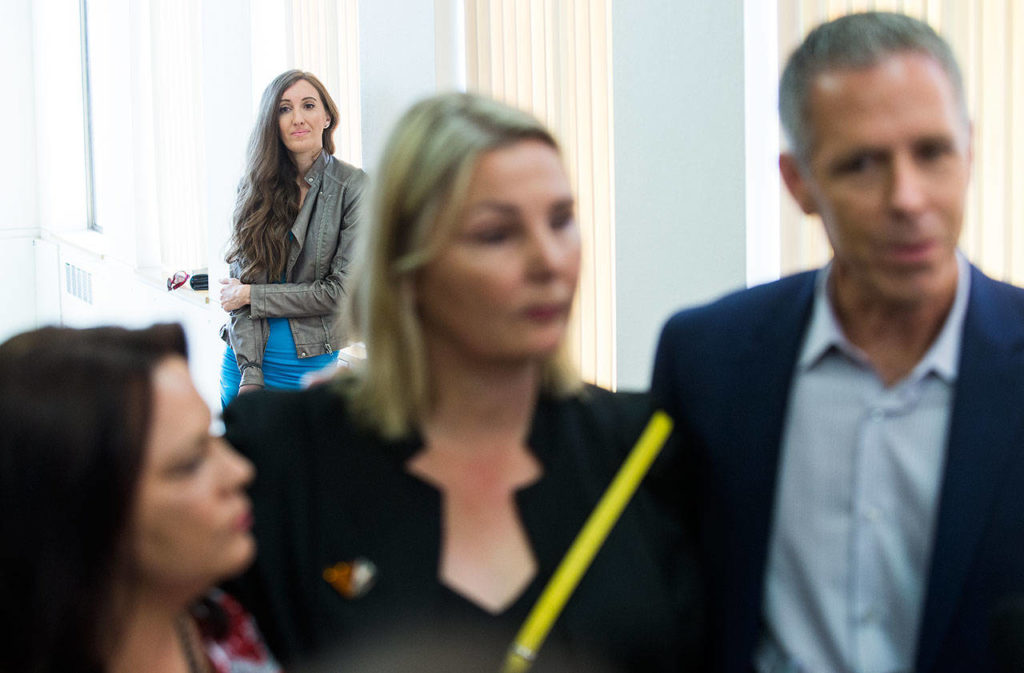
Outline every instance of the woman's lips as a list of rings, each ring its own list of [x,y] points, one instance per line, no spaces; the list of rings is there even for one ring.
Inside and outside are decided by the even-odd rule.
[[[567,307],[563,304],[546,304],[529,307],[524,314],[531,320],[542,322],[546,322],[563,317],[567,311]]]
[[[254,520],[250,507],[246,507],[245,511],[234,520],[234,526],[237,531],[248,531],[252,528]]]

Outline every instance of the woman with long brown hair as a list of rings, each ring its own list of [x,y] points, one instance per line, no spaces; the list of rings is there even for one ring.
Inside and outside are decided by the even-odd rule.
[[[221,399],[224,406],[239,393],[261,388],[298,388],[305,374],[333,364],[346,336],[336,311],[344,294],[366,175],[361,170],[335,158],[333,135],[339,119],[339,110],[321,82],[311,73],[291,69],[275,78],[263,93],[258,118],[249,143],[246,170],[239,189],[227,259],[230,265],[230,278],[221,280],[220,306],[231,315],[220,334],[227,343],[221,377]]]

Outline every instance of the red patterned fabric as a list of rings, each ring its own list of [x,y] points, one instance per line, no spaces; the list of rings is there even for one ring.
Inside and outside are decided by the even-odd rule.
[[[267,648],[252,616],[244,609],[240,603],[222,591],[214,590],[206,597],[222,610],[227,622],[227,631],[223,637],[216,637],[212,620],[199,620],[198,624],[207,657],[217,673],[281,673],[282,670]]]

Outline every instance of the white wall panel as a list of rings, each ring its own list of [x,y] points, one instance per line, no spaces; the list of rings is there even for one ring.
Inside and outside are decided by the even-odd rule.
[[[639,0],[613,3],[613,50],[615,178],[617,367],[619,388],[644,388],[648,385],[656,340],[661,325],[675,309],[702,302],[746,283],[746,255],[743,3],[696,0]]]

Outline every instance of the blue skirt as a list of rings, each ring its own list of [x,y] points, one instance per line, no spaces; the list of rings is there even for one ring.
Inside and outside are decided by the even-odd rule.
[[[294,341],[287,318],[269,318],[268,322],[269,326],[269,335],[263,358],[264,387],[272,389],[298,389],[303,387],[303,380],[306,375],[337,364],[338,351],[331,353],[301,359],[297,357]],[[233,349],[228,345],[225,351],[222,363],[221,378],[221,399],[222,407],[226,407],[237,395],[241,377]]]

